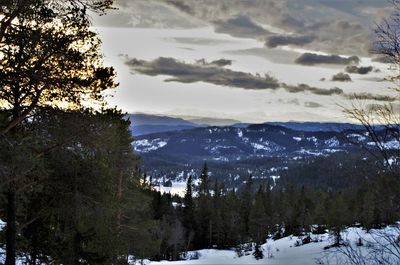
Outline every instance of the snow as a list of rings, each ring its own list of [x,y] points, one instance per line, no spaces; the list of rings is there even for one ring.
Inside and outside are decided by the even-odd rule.
[[[318,156],[324,155],[323,154],[323,153],[315,151],[307,150],[303,148],[302,149],[296,152],[296,153],[303,154]]]
[[[262,144],[255,143],[251,143],[252,147],[258,150],[272,151],[271,150],[271,148]]]
[[[366,140],[366,137],[360,134],[352,133],[354,134],[350,134],[346,136],[349,138],[356,138],[358,142],[362,142],[362,141]]]
[[[226,157],[221,156],[219,157],[215,157],[211,158],[215,161],[218,161],[229,162],[229,159]]]
[[[400,141],[399,141],[395,139],[387,142],[381,143],[378,144],[383,146],[383,148],[388,149],[400,149]],[[372,146],[378,146],[376,142],[368,142],[367,145]]]
[[[135,151],[145,153],[159,149],[167,145],[167,140],[162,140],[158,138],[149,141],[148,139],[138,140],[134,141],[133,143],[134,149]]]
[[[390,166],[395,165],[396,165],[400,162],[398,162],[398,158],[397,158],[393,156],[391,157],[387,160],[387,162]]]
[[[345,150],[335,149],[323,149],[324,152],[328,153],[332,153],[341,152]]]
[[[169,261],[151,262],[145,263],[151,265],[175,265],[198,264],[260,264],[283,265],[291,264],[294,265],[302,265],[315,264],[315,258],[322,254],[323,248],[327,244],[326,240],[329,235],[324,235],[319,237],[326,239],[323,242],[313,243],[298,247],[294,247],[297,238],[293,237],[287,237],[275,241],[269,240],[261,246],[261,248],[264,254],[264,259],[256,260],[252,254],[240,257],[239,258],[234,250],[224,250],[206,249],[197,251],[198,259],[179,261]]]
[[[340,145],[340,143],[336,137],[332,137],[334,138],[331,138],[327,140],[324,141],[324,143],[330,147],[336,147]]]
[[[395,139],[393,140],[392,140],[388,142],[384,143],[384,148],[389,149],[400,149],[400,141],[399,141]]]
[[[390,244],[397,242],[400,234],[400,224],[389,226],[382,229],[372,229],[368,232],[360,227],[351,227],[344,230],[340,235],[347,244],[345,247],[324,249],[327,246],[331,245],[334,241],[333,236],[327,233],[319,235],[310,235],[311,239],[311,243],[302,245],[301,241],[303,237],[289,236],[277,240],[267,239],[265,243],[261,245],[261,249],[264,255],[264,259],[256,260],[253,256],[251,251],[243,254],[240,258],[234,250],[226,250],[206,249],[188,252],[186,256],[188,260],[174,261],[164,261],[136,260],[131,255],[129,259],[129,264],[134,265],[144,264],[149,265],[180,265],[203,264],[241,264],[292,265],[338,264],[349,264],[346,260],[344,253],[349,250],[356,251],[357,255],[366,259],[365,265],[372,265],[377,264],[376,257],[380,258],[380,255],[387,255],[384,264],[391,265],[398,264],[398,258],[394,258],[389,254],[391,249]],[[372,257],[370,250],[385,245],[385,249],[376,256],[376,252]],[[16,264],[21,265],[26,263],[22,258],[18,258]],[[4,229],[5,224],[0,218],[0,230]],[[0,265],[4,260],[4,254],[0,256]],[[362,246],[355,245],[361,240]],[[173,202],[174,208],[180,205]],[[0,248],[0,253],[4,253],[4,249]]]
[[[165,187],[161,185],[159,186],[155,186],[155,189],[162,193],[169,193],[172,195],[178,195],[182,197],[185,195],[186,191],[186,182],[182,181],[183,182],[172,181],[172,186],[170,187]]]
[[[274,176],[270,176],[270,177],[273,181],[274,182],[274,186],[276,186],[276,180],[281,178],[279,177],[281,176],[272,175]]]
[[[306,139],[311,142],[311,141],[315,143],[317,142],[317,138],[314,136],[310,137],[307,137]]]
[[[0,219],[0,231],[1,231],[6,227],[6,223]]]
[[[311,243],[302,245],[301,242],[301,237],[290,236],[276,240],[269,239],[260,247],[264,255],[264,259],[256,260],[250,252],[239,258],[234,250],[225,250],[207,249],[196,251],[192,251],[188,253],[189,257],[198,257],[198,259],[185,260],[179,261],[162,261],[156,262],[146,261],[145,264],[152,265],[178,265],[201,264],[256,264],[279,265],[308,265],[323,264],[316,262],[330,261],[324,264],[346,264],[345,257],[337,248],[331,248],[325,251],[324,247],[331,245],[334,241],[333,236],[327,233],[320,235],[311,235]],[[371,230],[371,234],[361,228],[353,227],[346,229],[342,234],[342,238],[361,253],[365,255],[371,246],[366,243],[378,240],[376,235],[384,233],[394,238],[398,237],[400,232],[399,227],[389,226],[380,230]],[[359,248],[355,244],[361,239],[366,244]],[[377,261],[371,260],[364,265],[373,265]],[[386,263],[393,265],[397,263]],[[338,263],[340,261],[343,263]]]

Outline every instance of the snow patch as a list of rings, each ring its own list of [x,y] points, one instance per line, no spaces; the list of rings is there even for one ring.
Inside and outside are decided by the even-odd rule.
[[[145,153],[159,149],[167,145],[167,140],[163,140],[158,138],[157,139],[149,140],[147,139],[137,140],[133,142],[133,146],[135,151]]]

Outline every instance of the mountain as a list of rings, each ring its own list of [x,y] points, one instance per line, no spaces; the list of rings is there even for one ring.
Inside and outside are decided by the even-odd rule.
[[[136,151],[140,154],[150,154],[155,157],[161,155],[165,158],[181,156],[181,161],[189,162],[201,160],[228,161],[247,159],[257,157],[270,157],[283,156],[287,157],[316,156],[328,154],[336,152],[343,152],[353,148],[350,141],[356,139],[361,141],[366,138],[361,131],[354,131],[349,130],[347,134],[342,132],[332,131],[299,131],[290,129],[283,126],[266,124],[255,124],[245,128],[225,127],[215,127],[200,128],[171,132],[158,133],[136,138],[133,144]]]
[[[174,125],[195,126],[195,124],[181,118],[178,118],[166,116],[156,115],[138,113],[136,114],[129,114],[128,117],[135,126],[140,125],[168,125],[166,126]]]
[[[175,131],[192,128],[199,127],[199,125],[185,120],[181,118],[176,118],[172,117],[155,115],[145,114],[130,114],[126,116],[131,122],[131,129],[133,136],[137,136],[155,133],[162,132]]]
[[[126,116],[132,121],[131,129],[134,136],[138,136],[163,132],[167,132],[191,129],[200,127],[219,126],[230,126],[238,128],[246,128],[252,124],[245,123],[232,119],[225,119],[190,116],[186,116],[182,118],[178,117],[163,116],[159,115],[142,114],[138,113],[139,114],[131,114]],[[308,122],[266,122],[265,125],[275,125],[294,130],[308,132],[340,132],[346,130],[362,130],[365,128],[361,125],[358,125],[346,123],[330,123]]]
[[[281,123],[281,125],[264,123],[250,125],[244,128],[230,126],[197,128],[170,132],[163,132],[136,137],[132,145],[141,158],[143,170],[159,184],[167,181],[184,182],[188,175],[192,175],[196,179],[202,166],[206,161],[213,176],[224,182],[226,186],[232,186],[237,187],[244,184],[250,173],[256,181],[269,180],[276,184],[278,180],[283,177],[288,181],[305,182],[315,185],[323,184],[330,187],[338,185],[345,186],[377,171],[376,166],[368,153],[362,146],[375,146],[361,126],[348,124],[296,123]],[[386,143],[387,147],[396,148],[400,147],[398,142],[388,139]],[[297,128],[303,130],[295,130],[287,127]],[[300,176],[296,180],[293,176]],[[346,178],[352,176],[351,180]]]
[[[189,116],[183,118],[166,116],[137,113],[138,114],[130,114],[125,117],[129,118],[131,122],[131,130],[134,137],[138,136],[162,132],[178,131],[181,130],[194,128],[198,127],[219,126],[224,126],[245,127],[249,124],[242,123],[238,120],[230,119],[209,118],[205,117]]]
[[[239,124],[240,122],[240,121],[232,119],[228,119],[212,118],[202,117],[198,117],[196,118],[188,118],[187,120],[191,122],[199,125],[218,126],[231,126],[234,124]]]
[[[283,126],[283,127],[295,130],[302,131],[314,132],[321,131],[327,131],[325,132],[331,131],[340,132],[346,130],[363,130],[365,126],[347,123],[333,123],[311,122],[269,122],[265,124],[267,124]]]

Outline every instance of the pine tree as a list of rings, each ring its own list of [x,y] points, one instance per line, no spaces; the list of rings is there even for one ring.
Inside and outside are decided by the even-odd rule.
[[[186,251],[190,248],[195,235],[194,233],[195,229],[195,206],[193,198],[192,189],[193,184],[192,177],[193,176],[189,175],[186,186],[186,192],[183,201],[184,206],[183,211],[183,225],[186,231]]]
[[[249,235],[249,217],[252,205],[253,197],[253,190],[252,192],[253,187],[253,183],[252,176],[250,175],[247,180],[246,184],[243,190],[240,194],[240,214],[242,221],[242,226],[240,230],[242,234],[246,237],[250,236]]]
[[[211,198],[209,190],[209,181],[208,168],[206,162],[201,173],[200,178],[201,179],[197,206],[196,217],[197,224],[196,225],[196,237],[197,247],[201,248],[205,248],[210,247],[210,241],[211,237],[210,236],[212,230],[211,213],[211,202],[210,198]]]
[[[0,134],[5,138],[11,149],[19,149],[19,139],[28,125],[27,119],[37,111],[39,107],[48,106],[58,102],[71,107],[81,107],[82,101],[89,100],[100,103],[103,97],[101,93],[104,89],[116,86],[114,82],[114,69],[103,66],[99,47],[100,42],[95,33],[89,29],[90,24],[87,9],[98,11],[106,9],[111,5],[113,1],[83,1],[69,0],[61,2],[28,0],[20,1],[12,0],[3,2],[0,8],[0,53],[2,57],[0,61],[0,100],[8,111],[6,122],[2,124]],[[7,175],[7,197],[6,255],[6,265],[15,265],[17,227],[17,201],[24,196],[18,188],[20,179],[28,176],[28,171],[23,175]]]
[[[251,208],[249,219],[249,231],[251,236],[253,240],[256,244],[262,244],[266,238],[266,236],[268,233],[268,217],[265,210],[264,205],[264,195],[263,188],[261,184],[256,194],[254,203]]]

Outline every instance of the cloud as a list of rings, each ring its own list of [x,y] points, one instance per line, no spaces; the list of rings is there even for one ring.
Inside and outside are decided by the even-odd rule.
[[[262,25],[269,25],[274,34],[282,34],[282,32],[289,32],[299,36],[316,36],[312,42],[304,44],[309,50],[318,50],[333,54],[354,54],[360,56],[369,56],[370,46],[373,34],[372,30],[379,18],[387,17],[391,11],[389,1],[344,1],[302,0],[300,4],[292,0],[217,0],[166,0],[164,1],[181,12],[217,27],[219,31],[239,37],[247,37],[261,39],[267,37],[261,29]],[[238,28],[233,19],[245,17],[251,21],[251,26],[245,26],[242,22]],[[257,34],[253,33],[255,28],[259,30]],[[221,24],[229,24],[230,26],[225,25],[221,28]],[[236,27],[233,31],[232,26]]]
[[[212,64],[222,67],[229,65],[233,64],[232,63],[232,60],[224,59],[218,59],[220,60],[215,60],[210,63],[211,64]]]
[[[359,100],[372,100],[377,101],[392,102],[396,100],[397,98],[392,96],[375,94],[364,92],[360,92],[362,93],[352,93],[346,94],[346,98],[354,100],[354,99]]]
[[[149,28],[193,28],[201,26],[205,26],[205,23],[187,15],[169,5],[163,1],[155,0],[115,0],[114,4],[117,9],[108,11],[106,16],[93,16],[95,26],[108,27],[119,27],[128,28],[132,27]]]
[[[294,105],[299,106],[300,104],[299,100],[297,99],[299,98],[289,99],[284,99],[280,98],[279,100],[278,98],[278,102],[282,104]],[[268,102],[270,104],[273,102],[270,102],[272,101]]]
[[[317,108],[322,107],[324,106],[318,103],[314,102],[309,101],[311,102],[305,102],[304,105],[305,107],[312,108]]]
[[[293,36],[291,35],[275,35],[273,36],[267,37],[266,46],[270,48],[274,48],[278,46],[291,45],[304,46],[302,45],[308,44],[314,41],[315,37],[310,35]]]
[[[202,59],[193,64],[182,62],[172,58],[160,57],[152,61],[146,61],[134,59],[130,59],[125,63],[134,70],[140,73],[152,76],[161,75],[173,76],[165,81],[173,81],[185,83],[205,82],[217,85],[236,87],[247,89],[275,89],[279,87],[278,81],[274,78],[268,75],[261,76],[243,72],[235,71],[228,69],[222,67],[229,64],[231,64],[231,60],[221,59],[209,63]]]
[[[350,76],[348,74],[340,72],[340,73],[335,74],[332,78],[331,81],[346,82],[351,82],[352,80]]]
[[[337,55],[323,55],[311,53],[305,53],[298,57],[295,61],[295,63],[303,65],[327,64],[345,64],[343,65],[352,64],[358,64],[360,60],[357,56],[346,57],[342,57]]]
[[[388,56],[386,56],[380,55],[382,56],[377,56],[373,58],[372,59],[373,62],[376,62],[388,64],[394,63],[394,60]]]
[[[215,31],[221,33],[227,33],[233,36],[238,37],[245,37],[262,38],[271,33],[262,27],[257,24],[248,17],[241,15],[230,19],[217,21],[215,23]]]
[[[313,87],[306,84],[292,85],[287,85],[289,84],[282,83],[283,88],[289,92],[291,93],[308,92],[318,95],[328,96],[331,95],[341,95],[344,93],[342,89],[336,87],[328,89]]]
[[[352,73],[364,75],[367,74],[373,70],[373,68],[372,66],[364,67],[358,67],[353,65],[345,67],[345,71],[348,73]]]
[[[204,38],[178,37],[174,38],[168,39],[166,40],[172,40],[178,42],[178,43],[196,45],[206,45],[210,46],[215,45],[230,43],[230,42],[231,41],[222,39]]]
[[[314,87],[306,84],[290,85],[285,83],[281,83],[273,77],[267,74],[261,75],[232,70],[223,67],[231,64],[232,60],[221,59],[210,62],[201,59],[192,64],[177,60],[173,58],[160,57],[151,61],[147,61],[127,58],[125,63],[133,70],[139,73],[152,76],[163,75],[171,76],[165,82],[178,82],[185,83],[204,82],[216,85],[241,88],[246,89],[270,89],[274,90],[281,88],[290,93],[301,93],[308,92],[316,95],[325,96],[330,96],[334,95],[341,96],[348,99],[359,99],[381,101],[393,101],[396,99],[390,96],[367,93],[356,93],[348,94],[338,87],[334,87],[329,89]]]

